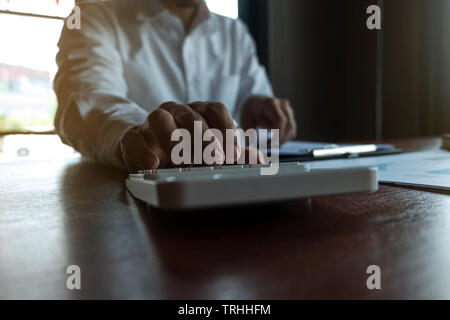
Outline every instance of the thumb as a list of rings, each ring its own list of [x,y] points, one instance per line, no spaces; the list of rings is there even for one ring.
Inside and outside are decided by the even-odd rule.
[[[159,167],[160,161],[158,157],[154,151],[147,145],[144,139],[137,131],[132,129],[127,131],[124,135],[121,141],[120,145],[122,153],[122,157],[127,168],[131,171],[135,172],[139,170],[146,170],[155,169]]]

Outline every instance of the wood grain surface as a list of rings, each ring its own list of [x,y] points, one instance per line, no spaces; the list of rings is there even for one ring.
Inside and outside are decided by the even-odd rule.
[[[354,299],[405,298],[450,298],[450,198],[448,194],[381,185],[377,193],[318,198],[263,205],[178,213],[153,210],[132,198],[124,187],[125,172],[105,167],[80,159],[56,159],[20,161],[0,164],[0,298],[42,299],[263,299],[344,298]],[[426,138],[394,141],[407,151],[439,148],[439,139]],[[366,286],[366,268],[373,264],[381,266],[382,290],[369,291]],[[82,289],[70,291],[66,287],[66,268],[70,265],[81,266]]]

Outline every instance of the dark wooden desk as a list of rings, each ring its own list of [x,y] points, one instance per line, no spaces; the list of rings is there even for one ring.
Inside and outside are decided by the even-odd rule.
[[[126,173],[77,159],[27,161],[0,164],[0,298],[78,298],[221,299],[384,298],[450,298],[450,197],[445,194],[381,185],[378,193],[323,198],[286,203],[180,214],[170,214],[154,211],[135,201],[124,189]],[[366,268],[374,263],[382,268],[382,291],[369,291],[366,287]],[[82,291],[66,290],[66,266],[80,265],[82,272]],[[437,139],[397,141],[399,145],[409,150],[439,147]]]

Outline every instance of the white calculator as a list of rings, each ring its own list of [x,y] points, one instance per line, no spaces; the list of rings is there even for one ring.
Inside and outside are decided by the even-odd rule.
[[[162,169],[142,171],[137,174],[130,174],[126,182],[127,187],[133,196],[147,203],[153,207],[169,210],[179,210],[262,203],[312,197],[352,193],[373,192],[378,189],[378,173],[377,168],[365,168],[310,170],[309,166],[296,162],[291,163],[280,163],[278,173],[274,175],[261,175],[261,168],[271,165],[241,165],[210,167]]]

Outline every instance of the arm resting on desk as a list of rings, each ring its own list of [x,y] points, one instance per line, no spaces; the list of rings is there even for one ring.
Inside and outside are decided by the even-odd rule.
[[[148,113],[131,101],[126,98],[127,85],[123,77],[121,59],[116,47],[116,38],[111,30],[115,29],[109,21],[114,17],[105,17],[105,12],[101,12],[95,5],[85,5],[81,30],[70,30],[65,27],[61,36],[57,58],[59,70],[55,78],[54,86],[59,105],[55,119],[55,127],[63,142],[72,146],[83,154],[101,163],[123,167],[123,162],[118,150],[119,141],[127,130],[140,124],[146,119]]]

